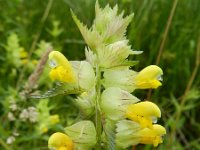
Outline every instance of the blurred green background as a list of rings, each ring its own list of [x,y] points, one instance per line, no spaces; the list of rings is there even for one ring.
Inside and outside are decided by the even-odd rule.
[[[33,72],[42,55],[50,45],[56,50],[62,51],[69,60],[83,60],[85,43],[77,27],[73,21],[70,12],[70,8],[74,11],[81,21],[90,26],[94,17],[94,10],[95,0],[34,0],[30,1],[26,0],[0,0],[0,82],[0,150],[21,150],[31,148],[32,150],[47,149],[47,140],[50,134],[72,123],[79,112],[69,97],[63,96],[43,100],[27,99],[24,95],[24,88],[28,86],[36,93],[40,90],[44,91],[53,86],[48,76],[49,67],[46,65],[43,72],[37,82],[31,88],[28,79]],[[134,94],[139,98],[143,100],[148,99],[158,104],[162,111],[162,118],[158,122],[167,128],[167,134],[164,138],[164,143],[155,149],[165,150],[183,150],[200,149],[200,118],[198,115],[200,112],[200,77],[199,73],[200,49],[200,0],[102,0],[98,0],[102,8],[108,3],[112,6],[118,4],[120,11],[124,10],[126,14],[135,13],[134,18],[128,28],[127,35],[133,49],[145,51],[139,56],[129,58],[138,60],[141,62],[132,69],[138,71],[151,64],[156,64],[162,68],[164,72],[163,81],[163,86],[156,90],[152,91],[147,90],[137,91]],[[152,146],[137,145],[134,149],[154,149]]]

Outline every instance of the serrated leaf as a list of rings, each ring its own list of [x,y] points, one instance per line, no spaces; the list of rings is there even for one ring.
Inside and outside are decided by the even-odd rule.
[[[96,30],[92,30],[87,28],[87,26],[83,25],[83,22],[82,24],[73,12],[71,9],[71,11],[72,17],[74,21],[78,27],[85,41],[91,49],[91,50],[95,51],[97,49],[95,48],[102,44],[102,40],[103,42],[102,38]]]

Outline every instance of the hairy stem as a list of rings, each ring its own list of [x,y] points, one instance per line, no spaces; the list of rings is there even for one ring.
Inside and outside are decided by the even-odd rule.
[[[101,94],[101,71],[99,66],[97,66],[96,69],[96,81],[97,79],[96,86],[96,90],[97,94],[96,98],[95,109],[96,114],[95,118],[95,122],[97,134],[97,141],[96,148],[94,149],[99,150],[101,149],[101,137],[102,129],[101,114],[101,110],[99,105]]]

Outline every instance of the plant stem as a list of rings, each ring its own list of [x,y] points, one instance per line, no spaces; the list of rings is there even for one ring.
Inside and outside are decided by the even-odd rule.
[[[162,54],[163,54],[164,48],[167,38],[169,31],[172,21],[173,17],[174,17],[175,11],[177,7],[178,0],[174,0],[171,11],[170,12],[167,22],[164,32],[164,33],[159,49],[158,54],[156,60],[156,65],[159,65]],[[152,90],[151,88],[148,92],[147,96],[147,100],[150,100],[151,98]]]
[[[186,98],[187,95],[191,88],[197,74],[199,68],[200,62],[200,36],[199,36],[196,50],[196,54],[195,65],[191,75],[189,81],[187,85],[184,93],[182,97],[181,95],[180,103],[180,107],[175,115],[174,125],[172,127],[170,142],[170,145],[174,144],[173,143],[173,141],[176,135],[176,129],[177,129],[176,125],[178,122],[180,118],[183,111],[183,109],[185,105],[187,99]]]
[[[5,149],[6,150],[12,150],[1,138],[0,141],[0,145],[2,145]]]
[[[97,141],[96,148],[94,149],[99,150],[101,149],[101,137],[102,129],[101,114],[101,110],[99,105],[101,94],[101,71],[99,66],[97,64],[96,69],[96,90],[97,94],[96,96],[95,111],[96,113],[95,120],[97,135]]]

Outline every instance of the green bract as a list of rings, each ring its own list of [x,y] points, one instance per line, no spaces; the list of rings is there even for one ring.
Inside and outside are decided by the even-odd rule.
[[[80,110],[83,116],[87,116],[87,117],[92,115],[93,113],[94,115],[95,105],[95,99],[96,93],[94,89],[91,89],[93,90],[87,92],[83,92],[81,95],[76,98],[78,99],[75,99],[77,104],[80,108]]]
[[[77,123],[76,123],[71,126],[65,128],[65,131],[68,136],[72,139],[75,144],[75,146],[77,149],[78,150],[88,150],[92,149],[92,148],[96,143],[96,132],[95,127],[93,123],[94,122],[88,121],[81,121]]]
[[[139,101],[141,101],[140,100],[126,91],[119,89],[121,88],[114,87],[110,87],[112,88],[108,88],[104,91],[103,92],[101,96],[101,107],[106,116],[110,119],[114,120],[118,120],[124,118],[124,115],[128,105],[133,104]]]
[[[125,36],[127,26],[133,18],[133,14],[124,18],[123,17],[123,11],[122,13],[118,15],[118,8],[116,5],[113,10],[108,4],[103,10],[99,7],[98,3],[96,3],[95,12],[96,12],[96,16],[92,27],[89,29],[79,21],[77,17],[75,16],[73,12],[72,13],[73,18],[85,40],[89,48],[86,49],[86,56],[88,61],[93,65],[98,63],[99,66],[103,68],[109,68],[119,66],[128,66],[135,65],[137,61],[129,61],[125,59],[131,54],[140,54],[136,50],[136,52],[131,50],[131,46],[128,45],[128,41]]]
[[[86,90],[87,91],[93,88],[91,87],[94,87],[95,83],[95,74],[93,69],[91,65],[91,64],[86,61],[73,61],[69,62],[71,63],[76,75],[77,79],[78,79],[77,82],[78,86],[82,89]]]

